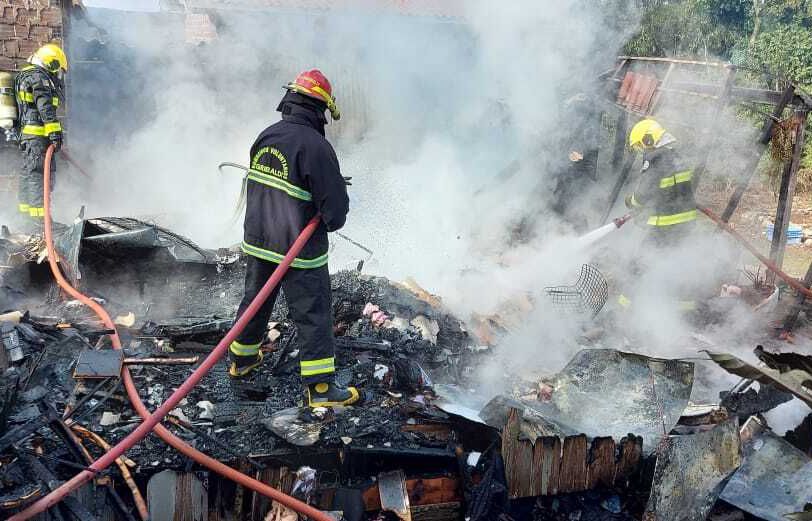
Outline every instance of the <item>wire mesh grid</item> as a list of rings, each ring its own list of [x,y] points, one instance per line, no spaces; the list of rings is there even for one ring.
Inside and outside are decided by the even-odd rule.
[[[546,287],[545,291],[555,307],[563,312],[594,316],[598,314],[605,304],[608,298],[608,284],[606,279],[599,270],[589,264],[583,264],[579,276],[575,284],[570,286],[562,286]]]

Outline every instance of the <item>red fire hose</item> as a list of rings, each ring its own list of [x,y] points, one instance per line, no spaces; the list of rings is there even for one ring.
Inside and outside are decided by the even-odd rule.
[[[768,259],[762,255],[740,234],[718,216],[705,207],[697,205],[697,208],[720,227],[730,234],[735,238],[752,254],[770,270],[787,283],[791,287],[807,297],[812,297],[812,291],[804,286],[798,279],[792,277],[784,272]]]
[[[84,470],[21,512],[10,517],[8,521],[23,521],[47,510],[112,464],[130,448],[154,430],[157,435],[168,444],[191,459],[213,471],[317,521],[334,521],[331,517],[321,511],[240,472],[198,451],[181,440],[159,423],[225,354],[229,345],[244,328],[281,280],[295,257],[301,250],[317,228],[320,219],[318,215],[308,223],[272,275],[240,318],[210,354],[183,384],[152,415],[143,404],[127,367],[122,369],[122,379],[132,405],[144,421],[131,433],[110,450]],[[52,144],[47,150],[44,165],[44,228],[49,265],[58,284],[66,293],[88,306],[99,316],[107,328],[114,331],[111,336],[113,347],[120,350],[122,346],[115,325],[103,307],[73,287],[62,275],[59,269],[51,231],[52,220],[50,213],[50,166],[55,148]]]

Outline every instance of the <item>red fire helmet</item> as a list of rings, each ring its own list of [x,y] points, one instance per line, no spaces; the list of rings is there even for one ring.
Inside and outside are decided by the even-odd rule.
[[[332,94],[332,88],[328,79],[318,69],[314,69],[300,73],[294,81],[286,85],[285,88],[303,95],[326,102],[331,115],[334,120],[340,120],[340,112],[335,102],[335,98]]]

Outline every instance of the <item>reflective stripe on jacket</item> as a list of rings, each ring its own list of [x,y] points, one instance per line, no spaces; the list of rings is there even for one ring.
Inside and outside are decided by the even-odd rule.
[[[62,132],[62,127],[57,117],[57,108],[59,104],[59,94],[53,80],[48,72],[41,68],[33,65],[28,65],[22,69],[15,79],[15,90],[18,103],[20,125],[23,139],[41,137],[48,137],[52,134]]]
[[[250,150],[250,168],[246,183],[246,213],[244,225],[244,238],[241,248],[244,253],[270,262],[279,263],[309,220],[316,214],[321,214],[322,222],[297,258],[292,262],[292,268],[313,269],[327,265],[329,244],[326,232],[337,230],[344,225],[349,208],[349,201],[346,188],[334,150],[324,136],[324,115],[314,101],[299,95],[293,96],[288,94],[281,105],[283,120],[263,130]]]
[[[650,226],[665,227],[691,222],[697,218],[696,204],[693,193],[693,170],[685,167],[679,154],[670,144],[644,154],[644,169],[638,187],[628,200],[633,208],[648,208],[651,212],[646,222]]]

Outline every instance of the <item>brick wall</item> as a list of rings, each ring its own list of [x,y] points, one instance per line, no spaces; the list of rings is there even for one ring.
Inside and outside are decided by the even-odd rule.
[[[0,69],[15,69],[27,59],[29,55],[44,43],[55,42],[61,43],[63,34],[63,21],[62,0],[0,0]]]

